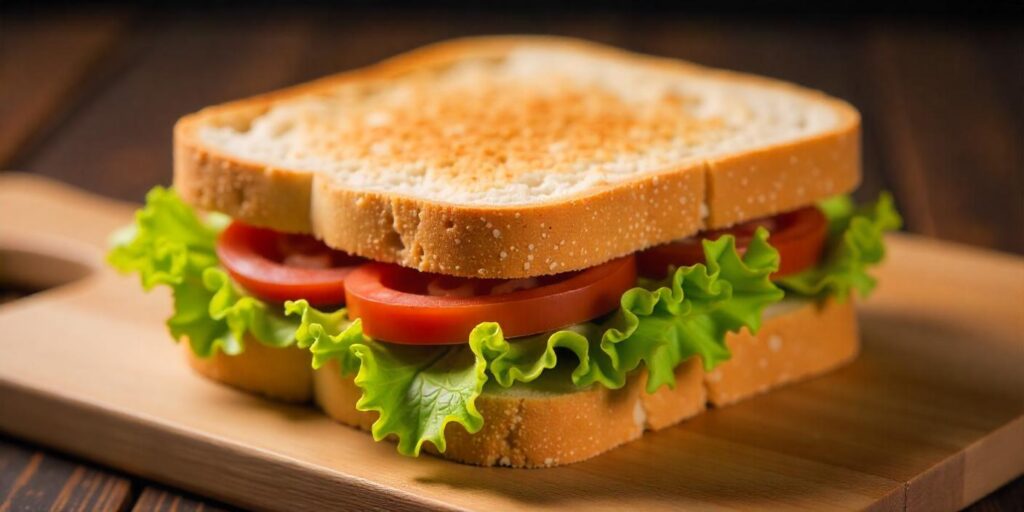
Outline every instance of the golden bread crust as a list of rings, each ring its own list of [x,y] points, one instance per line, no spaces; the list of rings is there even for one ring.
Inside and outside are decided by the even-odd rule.
[[[852,298],[842,303],[830,298],[822,303],[808,302],[789,312],[767,320],[755,336],[745,329],[727,338],[727,344],[732,354],[732,358],[705,376],[709,404],[720,406],[736,402],[767,391],[776,387],[830,371],[855,359],[860,349],[856,313]]]
[[[831,299],[820,304],[812,302],[793,303],[785,312],[767,318],[757,336],[745,331],[726,337],[734,357],[706,375],[697,358],[692,359],[677,367],[675,389],[663,387],[653,394],[645,392],[646,373],[637,373],[622,390],[610,390],[600,386],[573,392],[485,391],[475,403],[486,421],[481,432],[470,435],[458,424],[450,424],[446,431],[447,449],[442,457],[465,463],[487,466],[546,467],[585,460],[640,437],[645,431],[667,428],[702,412],[707,404],[722,406],[744,399],[778,386],[824,372],[852,360],[858,352],[857,325],[852,301],[840,303]],[[186,343],[182,344],[191,367],[206,377],[243,390],[290,402],[313,401],[325,414],[339,422],[368,431],[378,414],[359,411],[354,407],[362,391],[354,385],[352,376],[341,376],[335,361],[316,371],[311,370],[309,352],[292,347],[281,349],[271,348],[249,339],[244,352],[237,356],[216,355],[206,360],[195,357]]]
[[[309,402],[313,395],[311,357],[309,351],[292,346],[281,349],[264,345],[248,336],[245,340],[245,351],[233,357],[218,352],[209,358],[201,358],[195,355],[187,342],[180,343],[189,365],[198,373],[210,379],[242,390],[287,402]]]
[[[587,459],[641,436],[645,430],[656,430],[673,425],[704,410],[705,398],[699,361],[691,359],[676,370],[677,380],[675,389],[662,388],[653,395],[644,391],[645,373],[634,377],[622,389],[612,390],[599,386],[577,392],[524,394],[484,392],[475,402],[485,421],[483,430],[470,435],[460,424],[450,424],[446,430],[447,451],[438,456],[474,465],[535,468],[567,464]],[[336,364],[332,362],[314,373],[315,402],[328,416],[346,425],[368,430],[378,414],[358,411],[354,407],[362,392],[354,385],[352,376],[341,377]],[[432,445],[426,444],[426,450],[438,454]]]
[[[519,278],[585,268],[711,227],[719,227],[792,209],[853,188],[859,180],[859,114],[844,102],[773,80],[702,68],[672,60],[643,57],[598,45],[557,38],[498,37],[459,40],[426,47],[372,66],[264,95],[207,109],[181,119],[175,127],[175,186],[185,200],[200,208],[220,211],[245,222],[289,232],[313,233],[333,247],[379,261],[394,262],[424,271],[472,277]],[[703,161],[691,159],[665,169],[620,182],[592,187],[581,193],[544,202],[515,205],[478,205],[434,201],[397,193],[345,188],[319,173],[271,167],[225,154],[200,141],[198,129],[214,117],[221,124],[244,124],[279,100],[327,89],[338,83],[381,81],[472,57],[500,56],[525,43],[547,45],[622,62],[633,62],[660,69],[706,74],[792,92],[828,106],[839,119],[831,130],[796,141]]]
[[[753,396],[768,389],[821,373],[850,361],[856,356],[858,347],[857,329],[852,301],[840,303],[830,299],[824,303],[800,302],[781,314],[767,318],[757,336],[745,331],[731,334],[726,338],[734,357],[706,375],[695,357],[677,368],[676,389],[660,388],[653,396],[644,390],[645,375],[641,373],[620,390],[609,390],[600,386],[571,393],[521,396],[505,393],[484,393],[475,403],[485,419],[483,430],[469,435],[460,425],[450,424],[446,431],[447,451],[439,456],[460,462],[484,466],[545,467],[582,461],[638,438],[646,431],[667,428],[702,412],[707,402],[719,407]],[[341,377],[336,365],[330,364],[314,373],[315,402],[327,415],[343,424],[369,430],[377,414],[357,411],[354,406],[361,393],[350,377]]]

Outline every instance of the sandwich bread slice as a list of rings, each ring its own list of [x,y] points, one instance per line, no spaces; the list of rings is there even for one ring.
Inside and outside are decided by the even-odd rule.
[[[174,188],[154,188],[132,227],[116,237],[109,261],[120,270],[139,273],[144,287],[168,286],[176,308],[167,325],[198,373],[219,382],[277,399],[313,403],[335,420],[396,442],[400,454],[418,455],[423,449],[463,463],[541,468],[583,460],[686,418],[837,367],[855,358],[858,347],[854,295],[867,295],[875,284],[868,271],[884,257],[883,233],[901,225],[888,195],[858,207],[846,195],[860,178],[859,115],[848,103],[791,84],[623,51],[576,40],[545,37],[488,37],[439,43],[363,69],[207,109],[180,119],[174,130]]]
[[[373,66],[265,95],[207,109],[182,119],[175,127],[175,188],[190,205],[222,212],[244,222],[286,232],[311,233],[331,247],[378,261],[393,262],[423,271],[468,277],[516,278],[581,269],[696,233],[790,210],[854,189],[860,177],[859,114],[846,103],[782,82],[629,53],[582,42],[543,38],[491,38],[456,41],[428,47]]]

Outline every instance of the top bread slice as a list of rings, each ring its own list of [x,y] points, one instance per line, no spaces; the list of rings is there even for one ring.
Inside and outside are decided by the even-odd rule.
[[[212,107],[182,118],[175,127],[174,185],[185,200],[200,208],[221,211],[241,221],[287,232],[312,233],[332,247],[372,259],[450,275],[496,278],[528,277],[585,268],[696,232],[790,210],[854,189],[860,178],[859,115],[848,103],[784,82],[631,53],[572,39],[515,36],[465,39],[431,45],[372,66],[255,97]]]

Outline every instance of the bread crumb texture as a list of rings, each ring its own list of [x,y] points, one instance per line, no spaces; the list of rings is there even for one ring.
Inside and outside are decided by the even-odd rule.
[[[701,159],[749,147],[793,140],[829,129],[837,123],[835,110],[801,93],[708,75],[684,74],[631,62],[622,62],[572,50],[523,45],[500,57],[467,58],[442,67],[421,69],[390,80],[342,82],[329,89],[320,89],[275,102],[244,124],[232,119],[206,124],[198,131],[202,142],[226,154],[280,168],[300,169],[329,176],[337,185],[350,189],[406,194],[440,202],[480,205],[508,205],[550,201],[671,167],[689,159]]]
[[[577,390],[565,373],[546,372],[539,380],[529,384],[519,383],[509,389],[489,384],[475,403],[486,422],[477,434],[469,434],[460,424],[450,423],[445,431],[448,445],[444,458],[485,466],[550,467],[584,460],[641,437],[645,432],[665,429],[704,412],[707,406],[725,406],[779,386],[826,372],[855,359],[859,346],[855,308],[852,300],[819,302],[787,299],[768,308],[761,330],[755,335],[744,329],[725,338],[734,357],[706,374],[699,358],[691,358],[675,368],[675,388],[662,387],[652,394],[646,392],[646,371],[636,371],[621,389],[611,390],[599,385]],[[182,349],[192,367],[205,377],[251,392],[290,401],[312,400],[326,415],[346,425],[369,431],[378,414],[355,409],[363,391],[355,385],[352,375],[342,376],[337,360],[331,360],[318,370],[311,370],[308,350],[268,348],[248,338],[245,353],[231,357],[221,355],[205,360],[194,357],[185,343]],[[423,449],[436,454],[436,449],[428,442]]]
[[[851,189],[859,182],[859,116],[849,105],[816,92],[772,80],[705,68],[673,60],[642,56],[579,41],[541,37],[495,37],[444,42],[372,66],[257,97],[210,108],[183,118],[175,127],[175,187],[186,201],[199,208],[220,211],[247,223],[288,232],[312,233],[330,246],[363,257],[449,275],[496,278],[529,277],[582,269],[693,233],[797,208]]]

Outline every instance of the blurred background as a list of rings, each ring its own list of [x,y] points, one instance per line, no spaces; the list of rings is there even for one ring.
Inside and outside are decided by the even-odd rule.
[[[822,2],[811,12],[798,2],[659,2],[574,4],[566,2],[443,3],[429,7],[415,2],[295,3],[245,2],[44,3],[0,1],[0,171],[19,170],[55,178],[109,197],[138,202],[152,185],[171,183],[171,127],[178,117],[206,106],[362,66],[427,43],[459,36],[508,33],[558,34],[588,39],[643,52],[784,79],[827,92],[853,103],[863,114],[864,182],[856,195],[870,199],[884,188],[893,191],[910,232],[1024,255],[1024,2],[901,3],[898,7]],[[0,437],[0,473],[0,499],[13,474],[37,457],[35,483],[56,493],[76,471],[104,485],[103,489],[139,489],[124,477]],[[1024,495],[1024,483],[1019,479],[977,506],[984,510],[1012,509]],[[185,508],[210,505],[206,500],[159,489],[158,498]],[[39,491],[40,506],[53,497]]]

